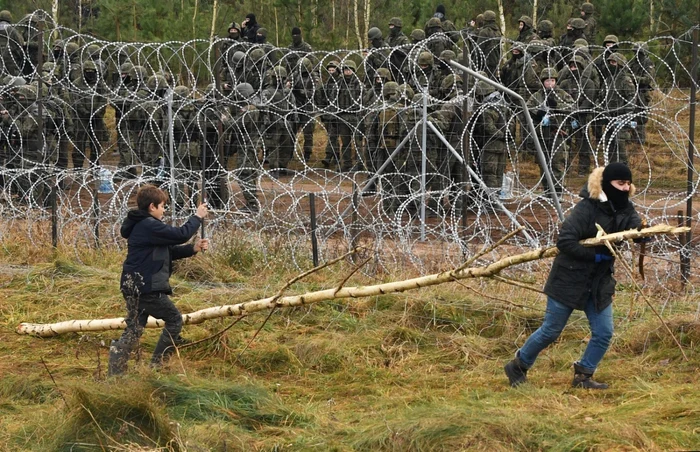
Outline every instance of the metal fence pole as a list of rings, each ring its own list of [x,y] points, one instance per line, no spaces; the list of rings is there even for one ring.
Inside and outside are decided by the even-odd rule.
[[[315,195],[312,191],[310,194],[309,192],[310,214],[311,240],[312,246],[312,258],[314,267],[317,267],[319,264],[318,247],[318,243],[316,233],[317,226],[316,219]]]
[[[685,226],[690,228],[693,215],[693,205],[694,180],[693,182],[694,172],[695,133],[696,105],[697,87],[698,79],[697,75],[698,69],[698,52],[700,28],[696,27],[693,32],[692,55],[692,61],[690,70],[691,82],[689,114],[689,139],[687,163],[687,200],[685,222]],[[686,249],[681,255],[681,270],[684,283],[688,281],[690,273],[690,256]],[[692,239],[692,231],[686,232],[685,243],[689,247]]]

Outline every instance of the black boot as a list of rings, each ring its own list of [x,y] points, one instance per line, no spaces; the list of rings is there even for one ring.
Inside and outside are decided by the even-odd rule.
[[[604,383],[597,382],[592,379],[593,373],[581,366],[577,363],[574,363],[574,378],[572,383],[572,387],[578,388],[593,389],[607,389],[608,385]]]
[[[511,387],[516,387],[526,382],[527,378],[526,376],[528,368],[520,361],[519,357],[516,357],[505,365],[504,369],[507,376],[509,380]]]

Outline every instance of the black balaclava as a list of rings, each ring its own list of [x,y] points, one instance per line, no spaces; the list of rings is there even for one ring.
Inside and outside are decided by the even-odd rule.
[[[609,183],[615,180],[627,180],[632,181],[632,176],[631,171],[626,164],[619,162],[615,162],[606,166],[603,172],[602,188],[612,206],[616,210],[624,209],[629,204],[629,192],[618,190]]]
[[[518,53],[512,52],[512,55],[514,59],[518,59],[523,57],[524,55],[523,51],[521,49]]]
[[[247,26],[250,27],[251,27],[257,23],[255,14],[251,13],[250,13],[245,16],[249,19]]]
[[[441,21],[445,20],[446,14],[446,10],[444,6],[445,5],[439,4],[436,9],[436,11],[433,17],[438,17]]]
[[[297,46],[301,44],[302,40],[301,30],[297,27],[292,28],[292,41],[293,45]]]
[[[393,38],[397,37],[400,33],[401,31],[401,27],[393,26],[389,31],[390,36]]]
[[[97,81],[97,72],[95,71],[88,70],[83,72],[85,82],[91,85],[95,84]]]
[[[235,27],[231,27],[230,29],[229,27],[229,38],[234,40],[238,40],[240,37],[240,31],[239,29]],[[231,30],[236,30],[232,32]]]

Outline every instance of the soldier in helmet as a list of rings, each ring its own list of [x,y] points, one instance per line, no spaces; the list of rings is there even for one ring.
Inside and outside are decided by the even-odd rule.
[[[165,155],[167,131],[166,95],[169,88],[163,75],[155,74],[149,77],[146,83],[146,90],[140,94],[146,98],[141,103],[145,117],[143,128],[140,132],[138,149],[141,153],[141,159],[144,166],[144,173],[151,177],[155,177],[157,185],[163,184],[166,177],[166,160],[170,160]]]
[[[138,115],[140,107],[135,104],[141,100],[139,96],[139,77],[133,63],[127,62],[120,65],[120,74],[121,82],[117,91],[117,96],[112,100],[115,111],[115,120],[117,131],[117,147],[120,156],[118,166],[120,170],[115,175],[115,179],[126,178],[135,178],[137,174],[136,166],[138,162],[136,139],[141,127],[134,128],[136,122],[132,119]]]
[[[454,150],[462,154],[462,148],[461,144],[464,128],[462,109],[462,102],[459,98],[462,94],[462,80],[460,76],[455,74],[450,74],[443,79],[440,89],[440,99],[444,101],[440,108],[433,115],[437,126]],[[449,195],[450,207],[456,211],[460,211],[463,191],[462,187],[464,167],[452,151],[439,140],[438,155],[439,173],[444,176],[442,189],[447,191]]]
[[[381,30],[376,27],[371,27],[368,32],[368,38],[370,42],[370,47],[364,60],[365,74],[365,86],[370,88],[376,76],[377,70],[382,67],[387,68],[389,67],[389,58],[390,52],[387,45],[383,39]]]
[[[104,122],[104,117],[107,105],[106,90],[104,84],[100,78],[98,68],[92,60],[87,60],[82,65],[82,76],[74,82],[75,90],[71,94],[75,111],[74,123],[75,127],[74,138],[74,146],[72,154],[73,167],[77,169],[82,168],[85,158],[89,156],[90,166],[97,164],[102,150],[102,143],[106,138],[106,128]]]
[[[588,42],[595,42],[596,35],[597,29],[597,21],[594,16],[595,16],[595,9],[593,3],[586,2],[581,5],[580,13],[582,19],[585,21],[584,36]]]
[[[479,34],[477,40],[477,44],[484,61],[484,70],[490,78],[496,80],[498,76],[498,67],[501,57],[500,43],[502,36],[501,32],[496,22],[496,14],[492,10],[488,10],[483,13],[484,24],[479,30]]]
[[[82,77],[82,65],[80,47],[75,41],[70,41],[64,45],[64,59],[66,66],[64,69],[64,74],[68,74],[68,81],[73,84]]]
[[[437,76],[436,85],[441,86],[444,79],[448,76],[454,73],[454,71],[451,65],[451,61],[457,60],[457,56],[454,51],[450,50],[444,50],[440,55],[437,61]]]
[[[274,178],[287,173],[287,167],[293,156],[294,142],[292,137],[296,135],[297,115],[295,109],[295,101],[292,91],[287,85],[287,78],[288,74],[285,68],[281,66],[275,66],[272,71],[270,77],[270,84],[263,90],[261,102],[263,127],[262,129],[266,158],[269,163],[270,173]]]
[[[553,35],[554,30],[554,26],[552,22],[548,20],[542,20],[537,24],[537,28],[536,33],[540,40],[544,41],[547,45],[554,48],[557,44]]]
[[[173,196],[173,201],[177,208],[186,208],[196,202],[194,198],[197,190],[197,184],[200,178],[202,145],[201,133],[197,106],[191,89],[181,85],[175,87],[173,91],[173,134],[176,157],[175,167],[178,184],[177,196]]]
[[[375,175],[379,169],[387,160],[398,144],[400,122],[399,117],[399,91],[397,82],[389,81],[383,87],[381,97],[381,105],[376,115],[372,116],[372,120],[367,129],[368,140],[371,144],[369,152],[367,166],[371,176]],[[382,196],[384,209],[388,214],[392,214],[397,206],[395,203],[397,199],[394,195],[394,189],[397,185],[396,176],[398,169],[393,162],[383,171],[382,184]],[[373,190],[375,187],[366,187],[365,190]]]
[[[234,102],[231,108],[233,119],[232,135],[234,150],[237,156],[237,174],[241,191],[246,203],[243,210],[253,214],[259,212],[260,206],[258,195],[257,181],[260,175],[262,166],[257,153],[257,144],[260,133],[259,128],[261,111],[258,107],[260,101],[255,95],[255,91],[251,85],[243,83],[236,86],[234,92]]]
[[[566,34],[562,35],[559,41],[559,46],[563,48],[561,50],[563,61],[569,61],[571,57],[571,52],[574,47],[574,43],[576,40],[584,37],[584,32],[586,25],[584,20],[580,18],[573,18],[568,21]]]
[[[392,17],[389,21],[388,25],[389,29],[389,37],[386,43],[391,47],[397,47],[404,46],[410,44],[409,38],[401,31],[403,26],[401,17]]]
[[[49,108],[44,108],[40,110],[37,104],[37,91],[35,86],[25,84],[17,87],[14,98],[13,105],[9,105],[7,110],[2,111],[2,125],[8,132],[9,141],[6,168],[18,170],[18,174],[15,179],[16,185],[11,188],[12,193],[20,196],[20,202],[33,206],[43,207],[47,201],[50,190],[48,179],[50,175],[47,169],[50,163],[56,161],[56,123]]]
[[[321,80],[314,68],[314,65],[310,58],[304,57],[299,64],[297,71],[297,76],[293,78],[292,92],[298,113],[294,136],[301,132],[304,140],[303,149],[303,158],[305,163],[309,162],[313,148],[313,135],[315,124],[315,114],[321,101]]]
[[[648,112],[651,101],[651,92],[656,89],[656,69],[648,54],[648,45],[643,42],[637,42],[634,46],[634,55],[628,65],[632,75],[636,86],[635,108],[637,124],[635,140],[640,144],[645,144],[646,136],[645,124],[648,122]]]
[[[589,124],[592,118],[591,111],[595,108],[598,90],[594,82],[586,71],[587,63],[581,55],[575,55],[569,63],[568,70],[569,76],[558,85],[571,96],[575,103],[574,113],[570,121],[571,132],[570,139],[570,162],[573,162],[573,157],[578,153],[578,176],[585,176],[589,173],[591,158],[593,152],[588,134]]]
[[[203,198],[215,209],[223,209],[227,207],[230,197],[227,174],[228,158],[223,142],[223,134],[227,133],[230,125],[227,113],[222,107],[219,98],[220,94],[214,84],[208,84],[201,98],[197,100],[198,112],[199,135],[201,139],[202,149],[200,156],[202,169],[204,176]]]
[[[242,73],[243,76],[239,82],[248,83],[258,92],[263,86],[264,75],[269,68],[270,70],[269,62],[266,58],[265,51],[260,47],[256,47],[249,51],[244,63],[244,69]]]
[[[528,16],[524,15],[519,18],[519,35],[516,39],[517,42],[521,42],[526,44],[530,43],[533,39],[540,39],[535,30],[534,31],[533,20]]]
[[[0,12],[0,76],[10,75],[13,76],[19,76],[24,65],[25,55],[24,48],[26,44],[22,35],[13,24],[12,14],[5,9]]]
[[[635,102],[636,88],[630,74],[625,56],[615,51],[607,57],[608,75],[605,80],[607,90],[600,106],[603,110],[607,124],[605,134],[607,138],[607,144],[608,162],[617,162],[628,163],[627,146],[631,138],[631,131],[637,127],[637,121],[628,119],[635,109]]]
[[[338,116],[339,136],[341,143],[339,157],[341,171],[346,172],[353,170],[353,148],[358,151],[357,141],[358,137],[356,129],[359,124],[359,113],[362,107],[361,102],[363,89],[359,78],[356,73],[357,69],[356,63],[348,58],[341,61],[342,75],[338,82]]]
[[[506,139],[507,129],[505,108],[498,93],[492,85],[479,80],[476,85],[475,92],[475,98],[476,108],[467,125],[471,139],[470,148],[470,160],[475,163],[482,180],[489,190],[484,199],[488,200],[501,188],[507,158]]]
[[[530,112],[537,124],[538,137],[554,182],[554,187],[546,187],[546,192],[550,197],[554,191],[560,196],[563,191],[563,181],[566,158],[566,141],[568,128],[564,121],[573,110],[574,102],[570,95],[557,86],[558,72],[552,67],[541,70],[540,79],[543,85],[541,90],[533,94],[527,105]],[[544,174],[544,168],[540,167],[542,177]],[[546,177],[542,179],[546,185]]]
[[[438,84],[440,77],[438,74],[439,70],[435,67],[434,58],[431,52],[423,51],[418,55],[417,62],[417,67],[414,67],[412,76],[409,79],[409,83],[415,92],[422,92],[426,90],[431,97],[438,97],[440,85]]]
[[[411,32],[410,36],[411,44],[417,44],[425,39],[425,34],[424,30],[420,29],[415,29]]]
[[[300,60],[306,57],[310,57],[310,53],[314,51],[311,45],[303,39],[301,29],[298,27],[294,27],[291,31],[292,42],[288,47],[289,50],[284,57],[284,64],[289,74],[300,69],[298,67]]]
[[[337,168],[339,162],[338,157],[338,147],[339,143],[338,126],[338,112],[337,101],[339,85],[339,80],[341,76],[340,62],[336,60],[329,60],[325,67],[328,76],[323,84],[321,91],[321,102],[320,106],[323,110],[322,120],[325,127],[328,139],[322,164],[324,168],[330,168],[333,162]]]
[[[427,48],[436,58],[445,50],[453,50],[456,54],[459,50],[443,28],[443,23],[437,17],[433,17],[427,21],[425,27],[425,33],[427,41]],[[458,35],[454,29],[451,33],[452,36],[458,37]]]
[[[539,79],[538,67],[536,62],[532,59],[526,58],[526,47],[521,43],[516,42],[511,49],[511,56],[500,69],[500,79],[503,85],[514,91],[521,96],[527,99],[535,92],[541,89],[541,83]],[[517,102],[514,98],[512,102]]]

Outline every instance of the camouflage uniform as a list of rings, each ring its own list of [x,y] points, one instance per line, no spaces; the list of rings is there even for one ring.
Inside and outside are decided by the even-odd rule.
[[[232,133],[234,149],[237,156],[237,170],[240,188],[246,203],[245,210],[251,213],[259,212],[259,207],[257,181],[260,175],[262,165],[257,155],[258,130],[261,112],[257,106],[259,99],[255,98],[252,86],[245,84],[240,84],[235,89],[235,102],[231,107],[233,115],[233,122]]]
[[[570,62],[570,76],[559,84],[560,88],[567,92],[575,102],[575,112],[571,119],[570,152],[570,162],[573,162],[573,156],[578,154],[578,175],[583,176],[589,174],[591,158],[593,151],[588,133],[588,127],[592,117],[591,112],[595,106],[597,95],[597,89],[594,82],[585,74],[586,62],[582,56],[577,55]]]
[[[297,119],[295,111],[295,101],[292,91],[286,87],[287,71],[281,66],[276,66],[273,71],[270,85],[263,90],[261,102],[263,129],[263,135],[266,153],[266,159],[269,163],[272,176],[283,174],[293,156],[294,143],[291,135],[295,132]]]
[[[635,117],[638,124],[635,130],[636,139],[641,145],[645,144],[646,138],[646,124],[648,121],[648,112],[651,101],[651,93],[656,87],[656,70],[654,64],[648,56],[648,47],[646,43],[635,43],[636,54],[629,62],[629,68],[633,76],[636,87],[636,100],[635,112],[638,113]]]
[[[494,87],[480,80],[476,86],[476,92],[478,107],[471,117],[467,126],[471,140],[471,159],[479,169],[480,176],[488,188],[497,189],[501,186],[506,163],[507,152],[505,141],[507,132],[503,105],[499,94],[495,91]]]
[[[586,2],[581,5],[581,16],[585,22],[584,36],[586,40],[590,43],[596,42],[595,41],[597,30],[597,21],[594,16],[595,12],[595,8],[593,4]]]
[[[523,15],[519,19],[519,24],[522,24],[522,28],[519,33],[519,35],[516,39],[517,42],[521,42],[527,44],[536,39],[540,39],[533,27],[533,20],[528,16]]]
[[[141,104],[143,111],[143,127],[139,134],[138,148],[141,153],[141,159],[144,166],[144,172],[148,171],[151,177],[157,177],[161,184],[167,176],[162,173],[166,158],[164,154],[166,148],[167,132],[167,116],[165,94],[167,87],[167,83],[164,77],[160,75],[151,75],[147,81],[145,90],[141,90],[138,96],[142,97]]]
[[[300,28],[295,27],[292,31],[292,42],[288,47],[289,50],[284,57],[285,67],[288,73],[292,73],[299,70],[298,66],[300,61],[301,60],[309,55],[313,50],[312,46],[307,42],[303,40]]]
[[[178,184],[177,196],[173,200],[176,206],[187,209],[194,206],[197,201],[193,199],[198,187],[198,180],[200,180],[202,144],[197,104],[192,97],[190,88],[183,86],[176,86],[173,92],[173,134],[176,157],[175,168],[175,178]]]
[[[492,10],[488,10],[483,13],[484,21],[484,25],[479,30],[477,41],[480,51],[483,56],[484,64],[484,70],[490,78],[496,80],[498,76],[498,66],[501,58],[500,43],[502,36],[501,32],[496,23],[496,15]]]
[[[563,59],[561,67],[571,60],[571,55],[574,48],[574,44],[576,40],[584,37],[584,32],[586,24],[584,20],[580,18],[571,18],[567,25],[567,32],[560,37],[559,44],[561,48],[561,56]]]
[[[139,99],[137,96],[139,80],[133,65],[130,63],[123,63],[120,68],[121,83],[117,91],[117,96],[112,103],[115,110],[115,120],[117,131],[117,146],[120,157],[118,167],[123,170],[119,172],[114,176],[117,178],[133,178],[137,176],[136,166],[137,162],[136,147],[136,136],[141,129],[132,129],[133,122],[128,119],[137,114],[134,110],[140,108],[135,104]]]
[[[215,86],[211,83],[206,89],[203,97],[197,101],[198,111],[199,135],[202,145],[202,150],[200,154],[201,163],[204,173],[204,199],[215,209],[226,209],[229,199],[229,191],[227,174],[228,156],[225,151],[221,152],[220,142],[223,138],[227,123],[226,112],[222,110],[217,99]]]
[[[556,86],[552,89],[544,88],[545,80],[552,79],[556,80],[558,75],[556,70],[552,68],[545,68],[539,76],[543,83],[543,88],[531,97],[527,105],[534,120],[539,123],[537,129],[539,139],[554,181],[554,189],[558,194],[562,194],[566,154],[566,144],[567,128],[563,121],[564,116],[572,112],[574,101],[568,93]],[[540,167],[540,175],[544,177],[544,168]],[[553,187],[547,187],[547,192],[551,193]]]
[[[105,140],[106,130],[104,119],[107,103],[105,86],[99,77],[96,65],[89,59],[82,66],[82,76],[74,82],[76,90],[71,93],[76,116],[74,120],[75,131],[74,136],[74,148],[72,153],[73,167],[77,169],[83,167],[83,163],[88,154],[88,146],[90,150],[89,158],[91,165],[98,164],[99,158],[102,151],[102,144]]]
[[[304,162],[308,163],[311,157],[313,146],[313,136],[315,125],[315,114],[317,110],[317,105],[321,102],[320,98],[321,94],[321,81],[318,75],[314,71],[313,62],[308,58],[303,58],[297,70],[297,77],[293,78],[292,92],[294,97],[295,104],[298,109],[298,115],[295,124],[294,136],[301,132],[304,140],[303,149],[303,156]],[[294,149],[291,149],[288,153],[292,154]]]
[[[368,31],[368,35],[371,45],[364,60],[364,67],[365,73],[364,82],[366,87],[370,87],[375,79],[378,68],[389,68],[389,50],[387,45],[383,39],[381,31],[378,28],[374,27]]]
[[[330,168],[332,163],[337,167],[339,162],[338,157],[339,134],[338,133],[338,110],[337,106],[338,88],[339,80],[341,76],[340,62],[332,60],[325,66],[329,73],[328,77],[321,89],[321,103],[320,105],[323,109],[322,119],[327,133],[328,139],[325,151],[325,156],[322,162],[323,168]]]
[[[339,137],[341,141],[339,157],[341,171],[350,171],[353,167],[352,148],[359,149],[357,145],[357,136],[356,128],[359,124],[359,113],[362,106],[361,101],[363,97],[363,87],[356,73],[356,64],[347,58],[342,64],[343,74],[338,83],[338,117]],[[346,70],[353,73],[346,75]]]
[[[24,39],[21,34],[12,23],[13,21],[11,13],[7,9],[0,12],[0,78],[8,75],[15,76],[19,76],[24,65],[25,56],[24,51],[25,44]]]
[[[630,130],[634,126],[624,118],[635,111],[635,97],[636,89],[628,70],[626,58],[622,54],[615,52],[608,57],[609,71],[609,76],[605,81],[606,91],[602,106],[608,120],[605,133],[608,139],[607,149],[609,162],[618,162],[628,163],[626,147],[631,138]],[[615,67],[610,63],[614,61]]]
[[[410,50],[411,44],[409,39],[402,31],[402,21],[399,17],[393,17],[389,22],[390,34],[386,44],[392,48],[389,58],[389,68],[392,74],[393,80],[397,82],[403,81],[403,75],[405,70],[407,55]]]
[[[428,94],[432,97],[438,98],[440,85],[438,83],[440,78],[439,74],[439,70],[435,68],[433,55],[429,52],[425,51],[418,56],[417,63],[413,69],[413,74],[409,81],[409,83],[416,93],[424,91],[427,87]]]

